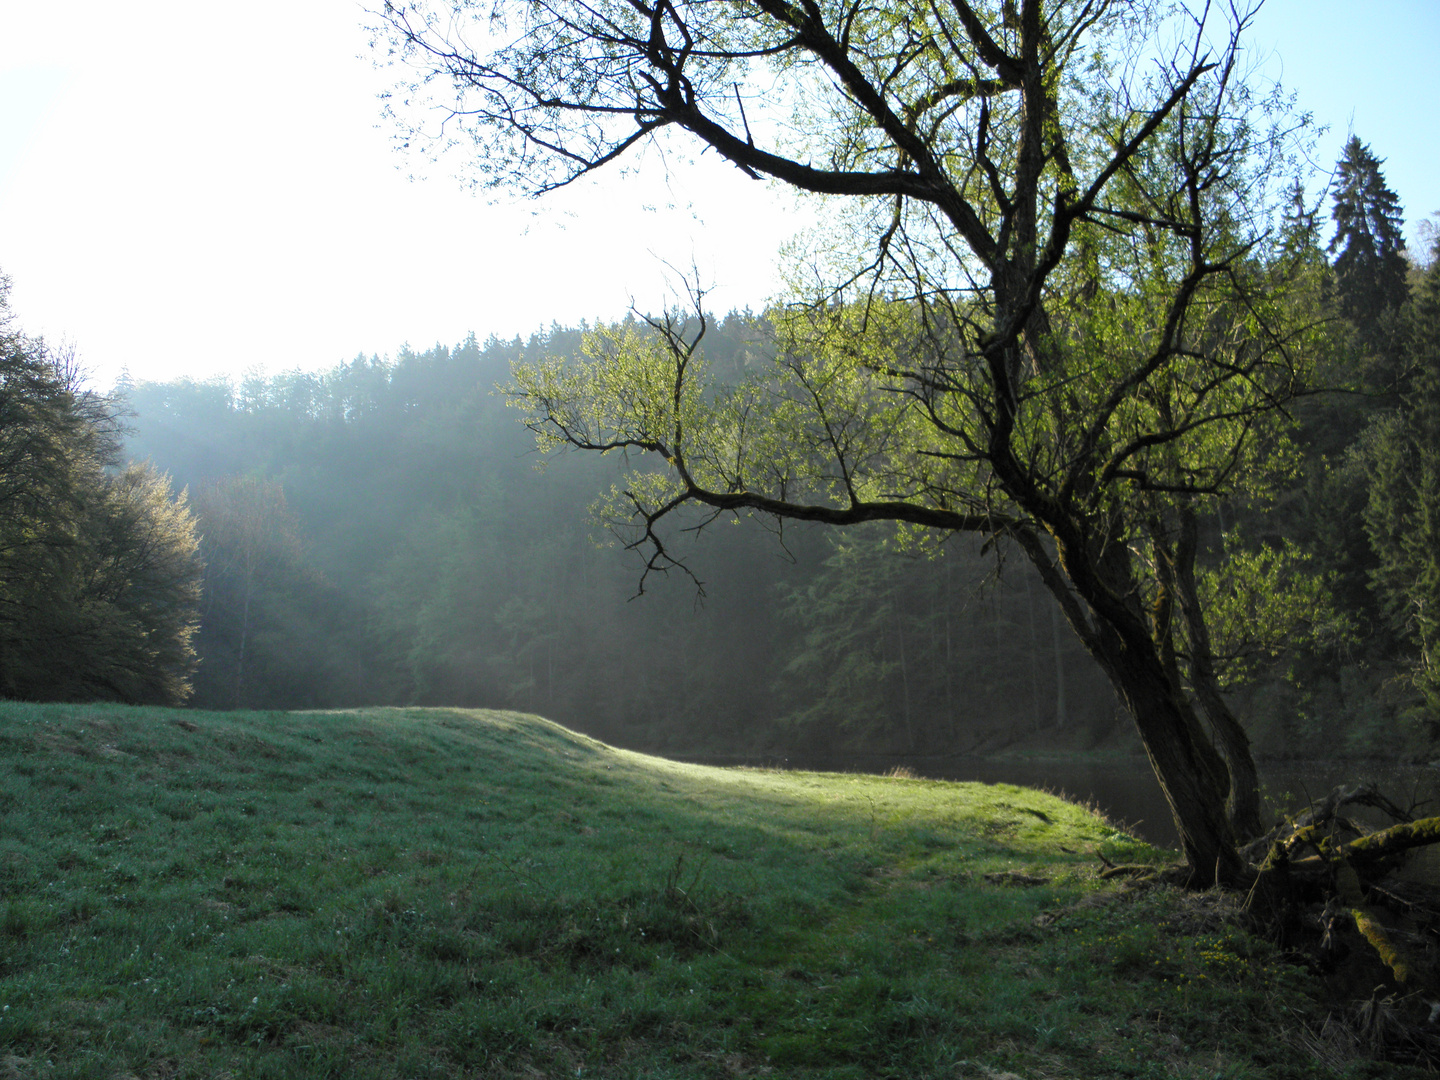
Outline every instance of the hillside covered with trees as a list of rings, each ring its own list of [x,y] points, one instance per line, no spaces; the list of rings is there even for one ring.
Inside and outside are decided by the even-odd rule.
[[[1129,736],[1113,692],[1033,573],[1008,546],[958,538],[921,550],[878,524],[831,534],[814,528],[678,530],[685,568],[650,575],[591,505],[627,471],[622,457],[539,456],[503,392],[516,362],[577,363],[588,339],[627,328],[554,327],[525,341],[476,341],[231,382],[127,383],[111,398],[83,388],[74,362],[6,329],[4,683],[8,697],[186,701],[205,707],[288,708],[407,702],[531,709],[624,745],[739,756],[802,752],[984,752],[1020,739],[1076,747]],[[1297,204],[1292,225],[1315,285],[1325,392],[1295,402],[1290,472],[1257,498],[1214,500],[1201,523],[1200,578],[1220,613],[1218,650],[1231,663],[1224,690],[1262,755],[1433,758],[1440,727],[1435,661],[1437,382],[1440,377],[1440,266],[1407,250],[1378,159],[1356,138],[1347,145],[1325,215]],[[733,313],[710,327],[702,345],[714,369],[735,385],[769,361],[778,342],[773,319]],[[1239,554],[1246,573],[1219,577],[1219,553]]]
[[[1114,700],[1076,642],[1024,574],[999,571],[998,555],[961,543],[927,557],[897,551],[894,539],[877,528],[834,538],[801,528],[777,536],[744,528],[708,533],[692,544],[699,584],[680,573],[641,579],[642,568],[588,513],[598,493],[620,478],[622,462],[565,456],[545,463],[498,388],[521,357],[574,355],[585,331],[554,329],[527,342],[472,341],[386,359],[361,358],[323,374],[290,373],[229,384],[141,384],[126,391],[134,416],[130,453],[153,461],[189,492],[200,521],[205,569],[196,706],[289,708],[382,703],[497,705],[533,710],[619,743],[737,754],[856,748],[946,752],[1002,741],[1016,730],[1077,726],[1099,739],[1117,722]],[[738,376],[766,345],[763,322],[736,315],[717,326],[710,347]]]
[[[1440,820],[1417,787],[1407,807],[1369,783],[1343,784],[1277,821],[1261,800],[1265,758],[1440,762],[1440,227],[1408,246],[1380,156],[1351,134],[1327,183],[1317,182],[1315,120],[1253,66],[1254,7],[1071,0],[896,5],[618,0],[395,0],[365,14],[371,47],[396,76],[385,110],[401,136],[452,155],[476,187],[540,197],[635,160],[647,146],[715,157],[824,211],[785,252],[789,291],[760,312],[713,312],[696,270],[672,307],[607,323],[367,356],[327,369],[87,389],[72,359],[11,327],[0,282],[0,693],[11,698],[179,702],[238,712],[410,704],[534,712],[620,747],[735,759],[845,753],[982,755],[1005,748],[1142,753],[1174,825],[1180,864],[1104,863],[1093,878],[1195,889],[1196,928],[1245,921],[1331,985],[1348,1039],[1378,1056],[1388,1039],[1433,1062],[1439,916],[1432,885],[1399,877],[1413,855],[1440,842]],[[704,866],[684,888],[679,855],[661,893],[688,905]],[[934,881],[937,896],[968,890],[974,867]],[[888,871],[856,863],[852,889],[867,893]],[[388,896],[379,907],[409,927],[420,911]],[[487,712],[510,731],[551,721]],[[1048,877],[1001,874],[1006,886],[1050,887]],[[283,766],[291,781],[315,764],[308,751]],[[346,738],[366,725],[356,710],[338,719]],[[530,846],[533,819],[506,824]],[[870,804],[870,840],[888,827]]]
[[[596,34],[656,76],[649,90],[583,54],[597,80],[580,100],[558,98],[545,140],[513,111],[467,113],[494,169],[485,182],[544,191],[609,160],[659,126],[674,126],[746,169],[805,191],[892,211],[814,237],[813,285],[759,315],[709,313],[697,288],[686,308],[624,322],[364,357],[325,371],[87,390],[72,362],[7,325],[3,692],[19,698],[96,697],[277,708],[401,702],[520,706],[628,744],[738,755],[851,749],[959,753],[1026,739],[1076,747],[1137,730],[1178,813],[1208,834],[1191,861],[1258,827],[1253,754],[1433,757],[1437,740],[1435,322],[1440,305],[1433,235],[1408,250],[1380,159],[1356,136],[1347,141],[1321,205],[1305,201],[1306,123],[1232,78],[1247,17],[1194,15],[1195,47],[1152,82],[1121,66],[1101,83],[1030,14],[987,28],[963,4],[959,23],[931,12],[958,62],[994,69],[993,81],[948,81],[903,42],[921,31],[880,21],[866,46],[795,8],[765,12],[771,49],[832,69],[846,88],[830,171],[757,146],[747,117],[660,90],[700,65],[742,72],[756,55],[722,35],[702,58],[658,43],[699,31],[678,8],[606,30],[577,7],[576,41]],[[388,9],[376,30],[421,77],[500,96],[552,77],[517,61],[538,39],[486,60],[411,19],[424,5]],[[1071,39],[1160,33],[1144,16],[1110,8],[1074,22]],[[899,84],[881,70],[891,47],[919,81]],[[862,255],[874,240],[876,257],[854,276],[830,263]],[[755,516],[771,530],[729,528]]]
[[[409,702],[529,708],[620,744],[735,755],[852,750],[962,753],[1029,737],[1072,747],[1128,736],[1112,690],[1014,548],[960,538],[921,551],[878,524],[832,534],[795,522],[778,532],[730,527],[677,535],[688,571],[644,575],[645,560],[610,534],[591,505],[627,471],[621,455],[540,457],[502,391],[517,361],[575,363],[600,328],[553,328],[526,341],[475,341],[353,361],[325,372],[250,376],[232,383],[135,384],[124,389],[133,418],[127,453],[170,475],[199,516],[204,569],[194,703],[207,707],[287,708]],[[1297,205],[1291,228],[1313,281],[1323,382],[1337,390],[1295,401],[1289,466],[1273,490],[1211,502],[1201,521],[1200,584],[1215,597],[1226,693],[1262,755],[1433,757],[1438,733],[1429,596],[1434,589],[1434,405],[1440,269],[1405,260],[1397,208],[1372,153],[1356,140],[1347,146],[1327,215]],[[775,354],[774,322],[732,313],[710,328],[701,346],[720,377],[737,384]],[[1220,553],[1238,555],[1244,572],[1219,575]]]

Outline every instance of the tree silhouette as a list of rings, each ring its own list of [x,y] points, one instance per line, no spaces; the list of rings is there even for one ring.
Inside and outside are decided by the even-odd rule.
[[[1397,310],[1407,298],[1407,264],[1402,233],[1403,215],[1397,196],[1389,189],[1379,166],[1383,164],[1360,139],[1352,134],[1337,165],[1332,214],[1337,229],[1328,249],[1334,256],[1335,295],[1341,314],[1365,331],[1372,331],[1385,312]]]

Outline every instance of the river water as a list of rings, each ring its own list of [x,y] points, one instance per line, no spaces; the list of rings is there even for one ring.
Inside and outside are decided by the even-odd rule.
[[[1142,756],[1097,761],[1084,761],[971,758],[967,757],[847,754],[842,756],[803,756],[752,758],[684,758],[698,763],[720,765],[752,765],[832,772],[884,773],[901,766],[920,778],[1007,783],[1047,790],[1096,807],[1113,821],[1153,844],[1174,849],[1179,843],[1168,806],[1146,758]],[[1386,796],[1403,808],[1414,804],[1416,817],[1440,814],[1440,768],[1432,766],[1404,766],[1373,762],[1259,762],[1267,819],[1324,797],[1339,783],[1374,782]],[[1440,883],[1440,844],[1423,850],[1407,869],[1406,876]],[[1363,809],[1355,816],[1375,827],[1391,823]]]

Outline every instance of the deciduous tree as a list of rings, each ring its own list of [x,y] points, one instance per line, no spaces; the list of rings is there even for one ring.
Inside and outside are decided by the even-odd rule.
[[[399,60],[419,72],[398,107],[421,131],[434,104],[447,139],[474,139],[479,179],[542,193],[606,166],[651,141],[714,150],[749,177],[767,177],[826,200],[810,291],[776,316],[776,363],[731,386],[708,377],[700,344],[707,323],[697,290],[694,310],[594,337],[587,362],[520,369],[514,389],[542,440],[593,450],[648,451],[659,467],[638,471],[615,499],[649,548],[650,569],[672,566],[661,525],[684,506],[848,525],[892,520],[917,544],[956,530],[980,533],[1023,550],[1129,708],[1172,808],[1195,883],[1243,877],[1226,792],[1254,781],[1245,735],[1229,716],[1212,714],[1230,769],[1192,702],[1208,707],[1203,612],[1186,601],[1197,516],[1220,494],[1261,491],[1271,482],[1266,463],[1283,443],[1280,409],[1303,387],[1306,353],[1285,296],[1300,281],[1275,229],[1297,121],[1239,70],[1244,10],[1082,0],[867,4],[796,1],[500,0],[488,25],[471,26],[469,4],[387,3],[379,21]]]
[[[56,353],[13,327],[6,304],[8,281],[0,277],[0,695],[41,700],[99,699],[176,704],[188,698],[195,657],[191,642],[196,630],[200,567],[193,519],[183,495],[173,497],[168,479],[146,464],[121,465],[119,412],[113,400],[85,389],[72,356]]]
[[[208,484],[200,490],[196,502],[204,532],[206,563],[205,632],[211,643],[211,659],[217,666],[227,662],[233,668],[226,705],[237,708],[250,703],[246,684],[253,657],[258,594],[265,590],[293,590],[305,575],[300,556],[302,546],[297,519],[287,505],[283,485],[261,476],[232,476]]]

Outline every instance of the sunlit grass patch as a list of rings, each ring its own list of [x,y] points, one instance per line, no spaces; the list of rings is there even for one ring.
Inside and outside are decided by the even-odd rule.
[[[706,768],[619,751],[534,717],[498,712],[411,709],[272,714],[7,705],[0,716],[0,1057],[14,1076],[717,1076],[960,1077],[998,1070],[1025,1076],[1210,1076],[1196,1062],[1222,1060],[1235,1077],[1292,1075],[1247,1047],[1305,1003],[1290,967],[1232,925],[1194,921],[1179,893],[1126,893],[1095,878],[1098,853],[1117,861],[1156,856],[1083,808],[1030,789],[897,778]]]

